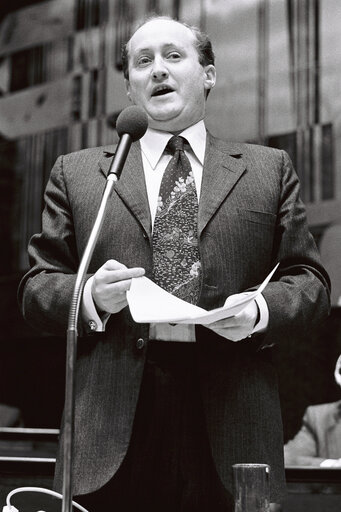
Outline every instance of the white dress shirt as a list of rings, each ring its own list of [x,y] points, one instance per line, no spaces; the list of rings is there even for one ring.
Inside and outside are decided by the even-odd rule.
[[[164,152],[168,142],[173,134],[166,132],[148,129],[144,136],[140,139],[143,167],[149,204],[153,226],[155,217],[158,197],[163,174],[172,155]],[[198,197],[200,201],[201,184],[206,143],[206,129],[203,120],[181,132],[181,136],[186,138],[190,146],[185,152],[190,162],[194,177]],[[195,325],[171,325],[167,323],[150,325],[150,339],[172,341],[195,342]],[[93,301],[91,293],[92,277],[85,284],[83,295],[82,310],[83,319],[90,325],[94,331],[103,331],[110,314],[105,314],[100,319]],[[268,324],[269,315],[267,305],[263,296],[259,295],[256,300],[260,313],[260,319],[254,328],[253,333],[264,331]]]

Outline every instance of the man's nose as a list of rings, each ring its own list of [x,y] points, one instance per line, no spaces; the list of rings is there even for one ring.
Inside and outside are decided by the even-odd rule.
[[[154,62],[152,71],[152,75],[153,79],[158,80],[160,80],[168,77],[168,71],[163,61],[163,59],[159,58],[161,59],[155,59]]]

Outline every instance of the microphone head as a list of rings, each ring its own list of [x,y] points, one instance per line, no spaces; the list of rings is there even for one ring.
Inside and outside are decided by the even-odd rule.
[[[146,113],[141,107],[135,106],[129,106],[122,111],[119,115],[117,119],[116,125],[116,129],[120,137],[124,134],[129,134],[133,141],[140,139],[145,133],[148,127],[148,118]]]

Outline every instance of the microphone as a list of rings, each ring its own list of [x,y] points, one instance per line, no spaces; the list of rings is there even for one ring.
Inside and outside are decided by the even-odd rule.
[[[140,139],[146,132],[148,125],[148,118],[146,112],[137,106],[130,106],[123,110],[118,116],[116,124],[116,129],[120,138],[117,149],[110,167],[107,179],[117,181],[120,177],[125,162],[132,143]]]

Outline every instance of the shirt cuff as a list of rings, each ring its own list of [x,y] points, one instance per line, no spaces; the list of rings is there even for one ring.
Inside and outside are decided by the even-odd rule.
[[[92,295],[91,290],[93,279],[93,277],[90,277],[85,284],[83,292],[81,308],[82,316],[83,320],[88,327],[89,331],[94,332],[104,332],[106,324],[110,316],[110,313],[103,313],[103,315],[99,316]]]
[[[264,332],[267,328],[269,321],[269,312],[267,304],[262,294],[259,294],[255,299],[256,302],[259,310],[259,320],[255,326],[252,332],[252,334],[260,333]]]

